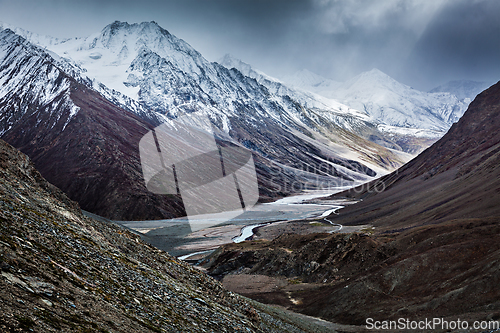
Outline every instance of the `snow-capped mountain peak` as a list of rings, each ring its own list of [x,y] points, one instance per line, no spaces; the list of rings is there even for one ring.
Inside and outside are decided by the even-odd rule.
[[[260,84],[266,87],[271,94],[286,98],[291,98],[307,108],[326,111],[325,114],[331,117],[341,115],[340,118],[350,116],[354,117],[361,121],[373,121],[366,113],[350,108],[346,105],[311,92],[302,90],[285,83],[278,79],[271,77],[259,70],[254,68],[250,65],[230,55],[226,55],[221,61],[222,65],[229,69],[234,68],[245,75],[254,79]],[[351,126],[348,130],[355,130]]]
[[[68,39],[63,39],[55,38],[50,36],[42,35],[20,28],[4,22],[0,22],[0,30],[8,29],[12,31],[16,34],[23,37],[33,43],[37,45],[52,45],[60,43]]]
[[[307,81],[307,75],[297,76],[301,78],[300,89],[311,91],[326,97],[331,98],[358,110],[364,111],[380,123],[390,126],[428,131],[431,137],[436,131],[443,133],[462,116],[468,105],[468,101],[464,101],[449,93],[428,93],[420,91],[399,82],[377,68],[364,72],[343,83],[332,85],[324,84],[320,76],[315,75],[313,80]],[[285,82],[293,81],[291,77]]]
[[[416,90],[395,80],[379,70],[375,69],[361,74],[344,83],[340,88],[331,93],[331,97],[335,98],[352,107],[365,110],[376,119],[388,125],[411,128],[418,128],[445,132],[455,122],[461,117],[467,108],[469,102],[460,100],[455,96],[449,93],[428,93]]]
[[[8,28],[0,31],[0,104],[6,112],[0,115],[0,135],[4,134],[7,130],[16,125],[17,121],[26,115],[36,117],[35,126],[44,126],[48,128],[59,126],[59,130],[63,131],[74,116],[78,113],[79,109],[70,98],[70,79],[61,69],[61,64],[42,49],[33,45]],[[42,117],[37,114],[38,109],[43,111]],[[38,105],[37,109],[33,109],[32,105]]]
[[[160,27],[155,21],[130,24],[126,22],[115,21],[104,28],[98,36],[87,39],[89,49],[102,48],[108,49],[117,54],[121,54],[126,57],[129,51],[131,56],[136,55],[142,49],[146,48],[164,57],[173,51],[187,54],[191,57],[201,57],[201,55],[187,43],[171,34],[166,30]]]
[[[133,69],[129,68],[130,64],[139,58],[144,58],[150,55],[155,55],[169,61],[176,67],[188,73],[200,73],[200,66],[207,62],[199,53],[184,41],[174,36],[154,22],[147,22],[130,24],[126,22],[115,21],[104,28],[101,32],[85,38],[75,38],[49,44],[40,43],[45,47],[68,59],[86,70],[86,76],[104,84],[108,87],[134,99],[139,100],[139,88],[134,83],[142,73],[134,73]]]
[[[286,77],[291,79],[293,80],[284,80],[287,82],[292,84],[293,85],[299,85],[303,83],[313,86],[318,86],[329,80],[306,69],[302,69],[298,71],[293,75]],[[293,79],[297,79],[296,83],[298,84],[294,84]]]
[[[235,68],[239,69],[242,73],[246,75],[245,72],[249,72],[253,71],[253,70],[252,66],[244,62],[230,54],[226,54],[217,62],[227,68]]]
[[[347,81],[340,86],[340,90],[348,90],[360,92],[361,91],[370,91],[375,93],[379,93],[383,91],[387,90],[395,92],[407,94],[414,89],[397,81],[388,75],[378,69],[375,68],[371,70],[360,74]]]
[[[365,71],[358,76],[362,77],[366,77],[379,78],[385,80],[391,80],[396,81],[393,79],[388,75],[377,68],[373,68],[369,71]]]

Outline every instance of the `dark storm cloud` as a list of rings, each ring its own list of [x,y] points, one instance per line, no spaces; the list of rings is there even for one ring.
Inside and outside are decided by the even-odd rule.
[[[0,20],[33,31],[60,37],[85,36],[98,31],[115,20],[138,22],[154,20],[167,30],[188,42],[210,60],[216,60],[228,52],[271,75],[280,76],[304,68],[333,79],[343,80],[375,67],[405,83],[419,88],[428,89],[449,79],[467,78],[484,80],[498,75],[496,71],[500,32],[496,18],[500,15],[500,1],[492,0],[242,0],[148,0],[143,1],[121,0],[90,0],[86,1],[58,0],[39,1],[31,0],[0,0]]]
[[[416,45],[407,63],[407,71],[408,79],[412,81],[427,88],[436,83],[444,83],[451,80],[460,79],[471,79],[493,83],[500,80],[500,1],[454,1],[444,8],[429,25],[421,38]]]
[[[209,1],[204,3],[202,12],[206,15],[199,17],[195,28],[185,39],[205,50],[204,54],[211,55],[213,60],[227,51],[272,75],[281,75],[305,68],[334,79],[343,80],[376,66],[394,76],[408,55],[426,24],[444,0],[386,0],[382,1],[360,0],[341,1],[337,0],[314,0],[304,1],[277,0],[273,1]]]

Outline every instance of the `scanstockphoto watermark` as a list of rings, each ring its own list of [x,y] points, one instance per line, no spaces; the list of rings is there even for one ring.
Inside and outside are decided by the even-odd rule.
[[[413,320],[406,318],[400,318],[396,320],[376,320],[372,318],[366,318],[366,329],[371,330],[451,330],[467,330],[471,329],[478,330],[500,330],[500,321],[496,321],[492,320],[488,321],[477,321],[471,322],[457,318],[456,320],[448,320],[441,318],[427,318],[420,320]]]
[[[334,159],[328,159],[323,162],[315,163],[308,163],[300,161],[286,165],[281,165],[275,164],[268,170],[271,176],[270,181],[271,191],[289,193],[300,193],[306,190],[327,190],[350,189],[351,192],[358,193],[379,193],[386,190],[386,184],[383,178],[379,179],[375,179],[378,175],[377,173],[360,163],[355,161],[346,161]]]

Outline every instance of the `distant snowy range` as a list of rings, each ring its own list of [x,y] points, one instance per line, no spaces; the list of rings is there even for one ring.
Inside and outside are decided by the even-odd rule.
[[[71,181],[78,177],[89,188],[102,180],[96,170],[108,163],[134,182],[140,173],[137,147],[140,136],[161,123],[173,126],[172,120],[181,117],[193,125],[212,130],[222,145],[237,145],[251,150],[254,155],[261,198],[267,199],[290,194],[284,184],[298,182],[301,189],[316,189],[326,182],[338,179],[353,185],[368,181],[394,170],[436,141],[463,115],[472,99],[489,84],[466,81],[451,82],[425,93],[400,83],[376,69],[363,73],[345,82],[336,82],[304,70],[279,79],[274,78],[229,55],[217,62],[211,62],[187,43],[153,22],[134,24],[116,21],[87,38],[57,39],[0,23],[0,134],[2,138],[27,153],[42,167],[50,162],[48,151],[58,156],[59,170],[47,166],[44,176],[55,183],[88,210],[104,215],[106,201],[98,201],[95,188],[85,195],[85,188],[75,188]],[[182,208],[173,197],[157,199],[143,188],[135,187],[134,198],[148,197],[143,202],[159,206],[162,199],[170,203],[152,216],[141,213],[143,209],[116,210],[112,217],[120,219],[171,217],[165,207],[174,205],[181,216]],[[71,166],[67,182],[62,182],[67,165],[75,155],[81,160],[81,164]],[[119,194],[113,204],[132,201],[131,195]],[[109,161],[102,154],[122,157],[121,163]],[[70,147],[63,140],[79,142]],[[88,149],[97,145],[99,150]],[[83,140],[90,140],[86,147]]]
[[[256,79],[261,83],[272,82],[279,82],[289,87],[305,93],[311,93],[337,101],[370,116],[380,129],[392,133],[397,133],[427,137],[441,137],[449,128],[452,124],[458,121],[476,95],[491,85],[490,83],[465,80],[451,82],[433,89],[428,92],[423,92],[398,82],[378,69],[364,72],[345,82],[339,82],[325,78],[306,69],[301,70],[283,77],[279,80],[268,76],[264,73],[254,69],[248,64],[227,54],[219,62],[229,68],[234,67],[239,69],[242,73]]]

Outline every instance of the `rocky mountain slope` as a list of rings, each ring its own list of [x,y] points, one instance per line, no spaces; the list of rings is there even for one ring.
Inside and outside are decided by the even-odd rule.
[[[393,229],[447,221],[455,219],[480,218],[500,215],[499,181],[497,163],[499,156],[500,136],[497,130],[500,123],[500,85],[497,83],[477,96],[460,121],[451,128],[445,136],[419,156],[395,172],[380,179],[374,186],[385,186],[385,191],[376,195],[365,190],[355,194],[346,194],[363,197],[363,203],[343,210],[343,222],[369,220],[374,225],[386,229]]]
[[[436,317],[471,320],[500,320],[499,288],[500,274],[500,248],[497,241],[500,231],[500,170],[499,166],[500,137],[497,130],[500,119],[500,82],[477,96],[465,114],[442,139],[399,170],[368,185],[338,194],[336,198],[347,196],[362,199],[358,204],[348,206],[328,218],[331,222],[345,225],[365,225],[362,233],[342,235],[284,235],[272,241],[258,241],[226,246],[210,258],[209,269],[214,275],[241,274],[260,274],[275,278],[284,277],[289,281],[271,292],[259,292],[249,296],[265,301],[284,305],[307,314],[313,314],[332,321],[353,324],[362,324],[369,317],[378,320],[403,318],[418,319]],[[233,286],[233,290],[244,290],[241,285]]]
[[[365,233],[339,234],[282,235],[272,241],[262,240],[226,245],[209,257],[206,264],[211,274],[220,279],[226,288],[262,302],[280,305],[299,312],[339,323],[351,325],[365,325],[367,317],[382,320],[441,318],[454,321],[458,317],[462,320],[500,320],[500,307],[498,290],[500,249],[496,241],[500,234],[498,218],[455,220],[451,224],[423,227],[388,235],[369,235]],[[374,232],[367,227],[366,232]]]
[[[279,315],[260,306],[256,308],[241,297],[224,289],[221,284],[183,262],[142,242],[137,235],[109,222],[94,220],[83,216],[77,204],[69,199],[58,189],[43,179],[26,156],[0,140],[0,286],[0,331],[5,332],[29,331],[34,332],[227,332],[243,331],[250,332],[321,332],[323,328],[310,324],[295,326],[293,315]]]

